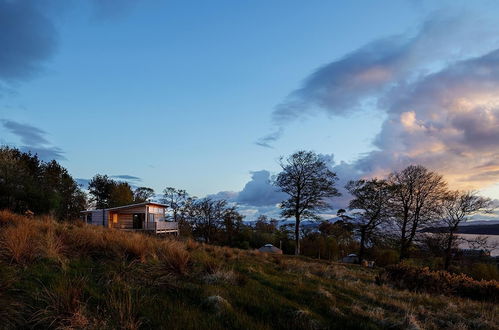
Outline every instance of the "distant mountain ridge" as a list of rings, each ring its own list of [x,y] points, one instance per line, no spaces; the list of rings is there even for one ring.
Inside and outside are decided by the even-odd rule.
[[[460,234],[489,235],[499,235],[499,224],[468,224],[462,226],[458,228],[457,233]],[[424,230],[423,232],[439,233],[440,232],[446,232],[449,230],[445,227],[432,227]]]

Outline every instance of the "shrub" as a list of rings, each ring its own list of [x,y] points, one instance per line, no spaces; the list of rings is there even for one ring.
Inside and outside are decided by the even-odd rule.
[[[374,257],[376,264],[383,267],[386,266],[398,263],[399,259],[399,254],[397,251],[390,249],[381,249],[373,251]]]
[[[499,270],[497,265],[495,264],[481,263],[474,263],[467,272],[470,276],[478,280],[499,280]]]
[[[499,282],[494,280],[486,281],[485,280],[479,281],[475,280],[470,277],[463,274],[453,274],[446,271],[432,271],[427,267],[421,268],[403,264],[398,264],[387,267],[384,274],[382,274],[378,277],[378,281],[382,283],[384,278],[393,283],[398,287],[416,291],[423,291],[448,295],[453,295],[480,300],[487,300],[495,302],[499,300]]]

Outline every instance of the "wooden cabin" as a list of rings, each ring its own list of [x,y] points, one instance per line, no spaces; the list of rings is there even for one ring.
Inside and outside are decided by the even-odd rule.
[[[89,224],[129,231],[146,231],[158,234],[165,234],[169,233],[178,234],[178,223],[165,220],[167,205],[151,202],[144,202],[142,203],[134,204],[104,209],[88,210],[82,211],[82,219]]]

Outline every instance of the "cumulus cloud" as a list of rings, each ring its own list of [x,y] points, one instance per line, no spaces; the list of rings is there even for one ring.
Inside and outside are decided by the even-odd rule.
[[[31,125],[10,120],[0,120],[4,128],[20,140],[18,147],[21,151],[30,152],[33,154],[37,154],[40,159],[47,161],[54,160],[52,159],[58,160],[65,159],[64,155],[64,151],[59,148],[52,145],[45,137],[47,133],[41,129]]]
[[[463,15],[445,15],[438,13],[426,20],[416,32],[409,32],[380,39],[367,44],[337,60],[323,66],[307,77],[300,88],[292,92],[284,102],[277,106],[273,114],[273,118],[276,123],[281,124],[308,114],[314,114],[318,109],[334,115],[346,115],[363,108],[372,98],[376,99],[380,94],[385,92],[395,84],[410,80],[450,61],[474,54],[470,50],[470,46],[476,43],[476,38],[480,37],[481,45],[472,48],[476,51],[489,48],[492,44],[496,44],[496,40],[489,37],[494,29],[484,23],[477,26],[476,22]]]
[[[397,86],[403,86],[431,73],[437,71],[451,63],[482,54],[498,46],[497,33],[499,29],[496,25],[490,24],[469,13],[438,12],[431,16],[416,29],[400,34],[378,39],[359,48],[334,61],[320,67],[304,79],[303,85],[294,91],[280,104],[276,106],[272,114],[272,120],[280,134],[272,133],[257,140],[256,144],[265,147],[272,147],[273,142],[281,137],[286,124],[296,119],[323,113],[330,115],[347,116],[357,111],[374,110],[385,110],[380,105],[380,100]]]
[[[271,183],[271,174],[268,170],[251,171],[251,180],[245,184],[242,190],[238,192],[234,191],[223,191],[207,196],[208,197],[216,199],[223,199],[242,205],[257,207],[265,207],[269,206],[272,207],[284,200],[287,196]]]
[[[437,72],[424,76],[410,84],[401,85],[394,88],[381,102],[387,110],[388,116],[374,142],[377,149],[359,160],[356,165],[359,170],[371,174],[381,174],[387,170],[404,166],[410,163],[419,163],[444,173],[455,186],[465,188],[479,188],[499,181],[499,152],[497,148],[499,137],[499,50],[495,50],[487,54],[455,63]]]
[[[373,143],[374,151],[361,155],[355,162],[335,164],[332,158],[333,168],[342,180],[385,175],[391,171],[412,164],[421,164],[444,174],[454,188],[475,189],[499,182],[499,97],[499,40],[496,36],[497,26],[478,24],[461,16],[435,15],[422,24],[416,32],[381,39],[370,43],[318,69],[305,79],[303,86],[291,94],[273,113],[274,122],[281,127],[291,120],[312,115],[319,111],[332,115],[348,116],[356,111],[374,110],[386,112],[387,117]]]
[[[246,184],[235,200],[239,203],[257,206],[262,206],[275,205],[285,199],[286,195],[278,190],[271,182],[271,175],[269,171],[263,170],[251,172],[252,176],[250,181]]]

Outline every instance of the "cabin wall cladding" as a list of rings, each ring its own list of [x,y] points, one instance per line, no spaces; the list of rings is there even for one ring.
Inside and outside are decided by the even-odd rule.
[[[143,207],[130,208],[130,209],[115,211],[117,212],[110,211],[111,222],[111,226],[112,228],[123,229],[133,229],[133,214],[138,213],[144,213],[145,209],[145,207],[141,206]],[[116,218],[117,222],[114,221]]]
[[[162,204],[156,203],[147,202],[136,204],[123,206],[101,210],[90,210],[82,211],[83,214],[82,219],[88,223],[94,225],[124,230],[129,230],[152,231],[157,234],[172,233],[178,234],[178,224],[174,222],[166,222],[165,213],[167,206]],[[140,219],[144,219],[141,226],[134,226],[134,214],[140,214]]]
[[[92,218],[90,223],[94,225],[103,226],[107,226],[108,224],[108,213],[103,210],[94,210],[89,214],[91,214],[91,218]]]

